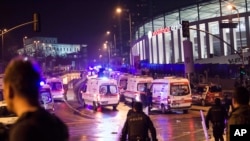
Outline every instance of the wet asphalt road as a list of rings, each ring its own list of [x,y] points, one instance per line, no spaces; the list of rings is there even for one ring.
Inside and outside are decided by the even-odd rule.
[[[108,107],[97,110],[99,111],[94,112],[91,107],[80,108],[77,102],[72,101],[68,104],[63,102],[56,102],[55,107],[55,114],[57,115],[68,125],[70,133],[70,141],[119,141],[120,132],[123,126],[126,117],[127,111],[131,108],[122,103],[120,103],[116,111],[112,111],[112,107]],[[183,112],[178,112],[166,114],[162,114],[158,111],[153,111],[150,116],[156,128],[158,141],[205,141],[204,133],[202,129],[201,119],[199,111],[191,110],[186,114],[181,113]]]

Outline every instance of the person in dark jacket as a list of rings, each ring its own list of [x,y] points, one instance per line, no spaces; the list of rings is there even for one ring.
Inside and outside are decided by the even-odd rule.
[[[215,141],[224,141],[223,134],[225,126],[225,121],[227,118],[227,112],[223,105],[222,107],[221,100],[218,98],[216,98],[215,101],[215,105],[210,108],[207,114],[205,121],[207,129],[209,129],[209,123],[211,120],[213,130],[213,134]]]
[[[39,91],[40,87],[41,75],[40,70],[37,63],[33,60],[27,57],[18,57],[11,60],[6,69],[3,83],[4,83],[4,99],[7,105],[8,110],[16,114],[18,117],[17,121],[10,127],[8,134],[7,141],[69,141],[69,135],[68,128],[65,123],[56,116],[51,114],[43,108],[41,106],[39,102]]]
[[[235,87],[234,93],[232,95],[232,103],[233,109],[229,117],[227,128],[227,141],[230,141],[230,134],[229,136],[230,130],[230,125],[239,125],[246,124],[250,125],[250,114],[249,97],[250,93],[249,92],[247,89],[247,88],[241,86],[236,88]]]
[[[156,130],[149,116],[146,115],[142,110],[143,107],[141,102],[134,102],[134,112],[131,113],[127,118],[125,122],[122,130],[121,141],[126,141],[128,135],[128,141],[149,141],[150,139],[148,134],[148,130],[150,130],[152,139],[152,141],[157,141],[156,132]]]
[[[134,101],[132,101],[131,105],[131,109],[129,109],[129,111],[127,113],[127,117],[134,113],[135,112],[134,105]]]

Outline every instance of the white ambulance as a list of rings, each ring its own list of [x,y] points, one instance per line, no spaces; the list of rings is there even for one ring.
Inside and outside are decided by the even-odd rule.
[[[119,90],[119,93],[121,94],[125,93],[124,92],[127,88],[128,78],[132,76],[133,75],[126,73],[122,73],[124,74],[120,74],[115,78],[117,81],[118,86]]]
[[[157,79],[153,80],[151,89],[150,90],[152,94],[152,107],[150,108],[155,108],[159,109],[163,112],[161,113],[165,113],[168,111],[182,110],[184,112],[182,113],[187,113],[189,109],[191,106],[192,101],[190,84],[188,79],[184,78],[172,77],[165,77],[162,79]]]
[[[51,87],[51,91],[53,98],[53,99],[58,100],[60,100],[67,99],[67,95],[66,97],[67,91],[64,89],[63,82],[60,78],[55,77],[51,77],[51,78],[46,79],[46,84],[47,84]]]
[[[151,87],[151,83],[153,80],[153,78],[148,76],[131,76],[133,77],[128,77],[127,85],[127,89],[124,92],[125,103],[132,103],[134,101],[144,102],[142,100],[142,96],[140,95],[144,94],[145,96],[147,89],[149,89]]]
[[[83,106],[88,105],[92,105],[94,110],[96,110],[100,107],[107,106],[112,106],[113,108],[113,110],[115,110],[119,103],[120,96],[118,91],[117,82],[115,79],[112,79],[104,77],[102,78],[96,78],[88,79],[87,81],[86,88],[85,92],[84,90],[81,91],[82,95],[83,102]]]

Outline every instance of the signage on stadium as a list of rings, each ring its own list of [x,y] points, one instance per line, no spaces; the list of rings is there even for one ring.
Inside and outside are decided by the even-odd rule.
[[[169,32],[183,28],[182,27],[182,25],[180,24],[176,24],[178,25],[174,25],[165,27],[158,29],[155,31],[154,32],[150,31],[148,33],[148,37],[151,38],[152,36],[156,36],[156,35]]]

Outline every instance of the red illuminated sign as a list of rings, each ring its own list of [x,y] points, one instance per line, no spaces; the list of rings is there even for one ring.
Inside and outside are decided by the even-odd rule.
[[[155,36],[159,34],[166,33],[172,31],[177,30],[183,27],[181,26],[183,25],[179,24],[177,25],[170,26],[163,28],[161,28],[157,30],[152,33],[152,36]]]

